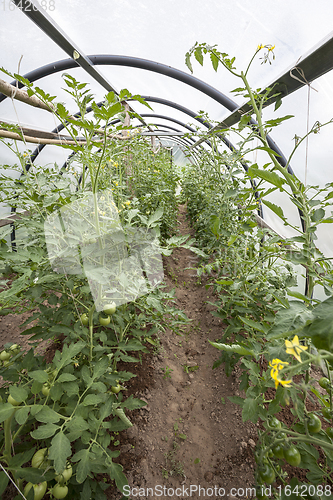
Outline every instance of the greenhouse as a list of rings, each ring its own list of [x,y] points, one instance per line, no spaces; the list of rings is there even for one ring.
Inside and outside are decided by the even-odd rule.
[[[327,0],[282,2],[196,0],[83,2],[59,0],[1,0],[0,11],[0,495],[3,500],[79,499],[86,500],[182,499],[295,499],[328,500],[333,498],[333,180],[331,164],[333,152],[333,60],[332,3]]]

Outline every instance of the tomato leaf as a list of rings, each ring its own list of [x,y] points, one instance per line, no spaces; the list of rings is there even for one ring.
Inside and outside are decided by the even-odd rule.
[[[35,417],[37,421],[45,423],[55,423],[59,421],[61,417],[61,416],[48,406],[44,406],[44,407],[41,411],[37,413],[36,417]]]
[[[160,207],[149,217],[148,224],[147,222],[148,227],[152,227],[154,223],[158,221],[163,215],[164,209]]]
[[[26,400],[28,396],[28,392],[22,387],[18,386],[12,386],[9,388],[9,392],[12,397],[18,402],[22,402]]]
[[[51,446],[49,450],[49,458],[54,461],[54,465],[55,471],[59,474],[65,469],[66,465],[67,458],[72,454],[70,442],[63,432],[59,431],[53,438],[51,442]]]
[[[61,383],[64,382],[76,381],[77,379],[78,378],[74,375],[69,373],[63,373],[57,378],[57,382]]]
[[[109,365],[109,360],[106,356],[102,358],[95,364],[93,375],[93,380],[102,376],[105,372]]]
[[[259,413],[259,409],[258,400],[247,397],[244,402],[243,407],[242,416],[243,422],[250,420],[254,423],[256,423],[258,419]]]
[[[81,450],[73,456],[72,461],[74,462],[79,461],[76,472],[76,479],[78,483],[83,483],[87,477],[90,471],[90,460],[89,456],[90,454],[89,449],[85,449]]]
[[[122,471],[123,471],[123,467],[120,465],[111,461],[110,468],[110,472],[109,474],[111,479],[115,481],[117,488],[121,491],[123,491],[124,486],[128,485],[128,482],[126,477]]]
[[[248,355],[255,356],[254,350],[248,349],[238,344],[226,344],[213,342],[209,341],[210,344],[220,350],[236,353],[240,355]]]
[[[51,423],[42,426],[40,426],[35,430],[30,433],[30,435],[35,439],[45,439],[54,435],[55,433],[59,428],[59,426],[57,426]]]
[[[191,72],[192,73],[193,73],[193,69],[190,58],[191,58],[191,54],[188,52],[187,51],[185,58],[185,63],[187,67],[188,67]]]
[[[24,464],[29,461],[30,461],[34,454],[36,449],[35,447],[32,448],[22,453],[19,453],[13,456],[10,460],[8,465],[11,470],[14,470],[19,468]]]
[[[48,380],[48,374],[43,370],[35,370],[37,371],[33,371],[29,372],[29,376],[38,382],[43,383],[47,382]]]
[[[143,407],[146,406],[147,403],[139,399],[133,397],[133,395],[130,396],[130,397],[126,399],[122,406],[129,409],[130,410],[138,409]]]
[[[0,496],[4,492],[7,486],[9,481],[9,477],[4,473],[6,472],[1,471],[0,474]]]
[[[45,481],[50,481],[55,478],[54,477],[54,471],[50,471],[46,472],[46,471],[42,469],[32,468],[27,468],[17,469],[14,474],[18,477],[22,478],[31,483],[36,484]]]
[[[281,207],[267,200],[262,200],[262,204],[263,203],[277,215],[283,220],[285,220],[284,212],[283,211]]]
[[[9,403],[0,403],[0,423],[4,421],[12,415],[14,411],[14,407]]]
[[[325,217],[325,210],[323,208],[319,208],[313,212],[311,216],[312,223],[313,222],[317,222]]]
[[[252,328],[263,333],[267,333],[268,329],[264,324],[256,322],[250,319],[240,316],[239,317],[244,324],[251,327]]]
[[[104,394],[90,394],[86,396],[83,402],[83,405],[86,406],[94,405],[104,402],[105,397]]]
[[[15,418],[16,422],[20,425],[23,425],[26,421],[28,419],[29,411],[30,413],[30,408],[27,406],[17,410],[15,413]]]

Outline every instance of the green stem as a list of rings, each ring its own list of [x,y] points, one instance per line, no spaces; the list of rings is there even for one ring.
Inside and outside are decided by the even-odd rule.
[[[95,304],[94,304],[89,311],[89,326],[90,344],[90,361],[92,361],[93,357],[93,345],[94,347],[93,338],[93,314],[95,310]]]
[[[4,425],[5,448],[4,453],[4,458],[7,463],[8,464],[10,460],[11,456],[12,436],[11,433],[11,423],[13,418],[16,411],[16,409],[13,409],[13,412],[11,416],[5,420]]]

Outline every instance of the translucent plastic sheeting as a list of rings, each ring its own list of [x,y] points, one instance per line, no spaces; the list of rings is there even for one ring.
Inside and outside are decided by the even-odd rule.
[[[234,2],[222,2],[218,0],[209,0],[203,3],[199,0],[170,0],[166,2],[157,2],[153,0],[138,1],[134,3],[128,0],[117,3],[100,0],[82,7],[82,3],[74,1],[57,0],[56,8],[50,15],[86,53],[114,53],[130,55],[155,60],[185,70],[184,55],[195,41],[218,44],[219,49],[237,57],[240,69],[244,68],[259,43],[276,45],[278,60],[273,72],[277,75],[331,30],[330,14],[333,8],[332,3],[328,0],[322,0],[315,5],[308,0],[297,0],[286,4],[280,0],[274,3],[264,3],[258,0],[241,0]],[[195,75],[218,88],[228,90],[234,87],[234,83],[228,84],[229,77],[215,73],[208,64],[201,70],[196,64]],[[255,86],[271,80],[266,68],[259,65],[254,71]],[[87,32],[93,35],[87,37]]]
[[[309,107],[308,103],[308,86],[303,88],[291,95],[284,98],[281,107],[274,113],[270,107],[265,110],[264,117],[270,119],[287,115],[294,115],[294,117],[284,122],[273,130],[272,135],[288,159],[295,145],[295,135],[300,138],[304,137],[317,121],[323,124],[333,118],[333,73],[330,72],[311,83]],[[306,179],[307,185],[318,185],[323,186],[328,182],[333,182],[332,162],[333,148],[332,138],[333,128],[333,123],[320,128],[319,133],[309,135],[308,150],[306,152],[306,140],[301,143],[291,160],[291,165],[296,175],[304,182],[307,167],[307,174]]]
[[[197,40],[217,44],[220,50],[236,56],[236,63],[239,69],[244,69],[259,43],[276,45],[276,59],[274,66],[255,64],[250,72],[253,85],[265,86],[331,30],[330,17],[333,7],[329,0],[322,0],[314,7],[311,1],[298,0],[287,5],[280,1],[273,4],[243,0],[231,3],[209,0],[204,5],[198,0],[170,0],[166,3],[149,0],[134,2],[125,1],[118,3],[98,0],[92,4],[62,0],[46,0],[43,5],[47,12],[79,47],[87,54],[124,54],[154,60],[188,72],[184,62],[184,54]],[[9,0],[4,0],[2,14],[0,18],[0,40],[2,48],[2,65],[13,71],[17,70],[18,62],[22,54],[21,73],[53,61],[68,57],[16,8],[11,12]],[[204,109],[215,117],[222,117],[222,110],[204,96],[181,86],[172,90],[172,99],[195,110]],[[203,68],[194,62],[194,75],[227,93],[239,83],[222,68],[216,74],[207,59]],[[155,88],[167,91],[170,80],[162,76],[143,71],[140,77],[129,70],[124,83],[110,81],[120,87],[125,86],[134,90],[135,84],[150,80]],[[127,68],[121,68],[127,73]]]
[[[133,301],[152,290],[164,278],[162,259],[157,235],[153,228],[154,222],[152,216],[147,223],[152,227],[144,228],[122,227],[117,208],[113,200],[112,190],[108,189],[95,194],[89,192],[83,193],[82,197],[48,216],[44,224],[45,236],[49,260],[53,270],[61,274],[86,274],[97,311],[101,311],[107,303],[114,302],[116,306]],[[155,212],[155,220],[159,219]]]

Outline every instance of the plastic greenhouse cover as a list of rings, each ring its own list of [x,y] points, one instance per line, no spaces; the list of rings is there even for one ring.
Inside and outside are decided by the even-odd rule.
[[[185,54],[196,41],[216,44],[220,50],[236,57],[236,67],[244,69],[259,44],[275,44],[275,61],[271,64],[261,64],[258,59],[251,69],[249,76],[251,86],[264,88],[330,33],[333,8],[332,0],[318,0],[315,5],[311,0],[264,2],[257,0],[241,0],[233,2],[222,0],[184,0],[104,1],[84,2],[77,0],[43,0],[40,5],[68,36],[86,55],[107,54],[131,56],[155,61],[189,73],[185,63]],[[51,40],[22,12],[8,0],[0,0],[0,22],[1,66],[12,72],[26,73],[51,62],[69,58],[67,54]],[[186,107],[197,114],[202,109],[214,120],[221,120],[230,113],[223,106],[194,88],[163,75],[137,68],[114,66],[100,66],[99,70],[117,90],[127,87],[132,93],[163,98]],[[279,111],[274,115],[272,107],[265,110],[265,116],[272,117],[293,114],[293,118],[274,130],[273,138],[286,156],[291,152],[295,134],[304,135],[309,114],[310,127],[317,119],[322,122],[333,117],[333,75],[331,71],[311,84],[309,110],[307,86],[285,98]],[[332,180],[331,168],[332,128],[327,128],[310,140],[307,158],[303,146],[293,158],[292,166],[296,174],[304,181],[307,162],[307,182],[321,185]],[[58,124],[50,114],[7,99],[0,104],[0,118],[46,130],[52,130]],[[242,99],[229,92],[240,83],[221,68],[215,73],[207,59],[202,67],[194,61],[194,76],[206,82],[242,105]],[[39,80],[38,85],[67,104],[72,111],[76,111],[63,89],[61,72]],[[195,121],[186,114],[162,104],[151,103],[155,113],[193,125]],[[80,68],[68,71],[78,79],[88,83],[98,100],[102,100],[106,91]],[[38,159],[38,163],[62,162],[66,155],[55,147],[47,146]],[[319,247],[331,257],[333,235],[320,232]],[[283,234],[285,229],[276,216],[266,208],[264,217]],[[185,130],[180,126],[166,119],[149,117],[146,121]],[[8,163],[14,161],[7,149],[0,144],[1,162]],[[286,197],[285,208],[288,212],[295,210]],[[141,113],[147,113],[143,106],[136,104],[135,109]],[[0,75],[4,80],[11,81],[6,75]]]

